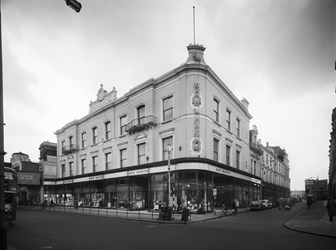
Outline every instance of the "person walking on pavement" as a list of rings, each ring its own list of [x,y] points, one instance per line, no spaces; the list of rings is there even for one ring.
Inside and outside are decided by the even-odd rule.
[[[333,221],[333,216],[335,216],[335,202],[333,198],[329,198],[326,208],[327,208],[329,217],[329,221]]]
[[[234,199],[232,203],[232,209],[234,210],[234,214],[238,213],[237,212],[236,200]]]
[[[187,223],[189,215],[190,215],[189,211],[185,205],[182,212],[182,216],[181,219],[184,223],[185,225]]]
[[[307,198],[307,210],[310,209],[310,208],[312,204],[312,199],[309,195]]]
[[[42,205],[42,209],[44,210],[47,204],[47,201],[45,200],[43,200]]]

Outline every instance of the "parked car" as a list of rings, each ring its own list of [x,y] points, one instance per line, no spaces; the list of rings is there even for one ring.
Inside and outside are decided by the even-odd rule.
[[[271,202],[267,199],[263,199],[265,200],[261,200],[262,205],[262,209],[267,209],[272,208],[272,202]]]
[[[292,203],[290,198],[284,198],[283,200],[282,198],[281,205],[282,207],[288,210],[292,207]]]
[[[261,200],[253,200],[255,201],[251,201],[250,206],[250,210],[262,210],[263,208]]]

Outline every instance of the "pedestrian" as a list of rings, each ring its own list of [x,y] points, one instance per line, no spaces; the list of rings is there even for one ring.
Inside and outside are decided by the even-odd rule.
[[[237,212],[236,200],[233,200],[232,205],[232,209],[234,210],[234,214],[238,213]]]
[[[335,202],[333,198],[329,198],[326,208],[327,208],[329,217],[329,221],[333,221],[333,216],[335,216]]]
[[[47,201],[45,200],[43,200],[42,204],[42,208],[44,211]]]
[[[307,198],[307,210],[310,209],[310,208],[312,204],[312,199],[309,195]]]
[[[74,203],[74,207],[77,211],[78,207],[78,202],[75,198]]]
[[[185,205],[182,212],[182,216],[181,219],[184,223],[185,224],[187,223],[189,215],[190,215],[190,213],[186,206]]]
[[[228,213],[227,208],[225,204],[223,204],[222,209],[222,216],[226,216]]]

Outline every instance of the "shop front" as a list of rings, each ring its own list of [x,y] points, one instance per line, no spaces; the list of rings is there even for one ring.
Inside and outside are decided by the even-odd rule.
[[[169,205],[168,196],[168,172],[138,175],[107,179],[102,175],[99,179],[91,177],[86,181],[74,183],[65,183],[57,185],[46,185],[45,190],[45,197],[48,199],[55,199],[54,203],[60,205],[72,206],[76,200],[79,206],[92,207],[102,207],[116,209],[145,210],[158,210],[163,206]],[[176,212],[182,211],[184,206],[188,207],[193,213],[203,213],[212,211],[214,207],[220,207],[224,204],[229,208],[235,199],[238,207],[245,207],[249,205],[249,202],[259,195],[260,186],[255,182],[230,176],[219,173],[203,170],[177,170],[171,173],[170,183],[171,187],[171,204]]]

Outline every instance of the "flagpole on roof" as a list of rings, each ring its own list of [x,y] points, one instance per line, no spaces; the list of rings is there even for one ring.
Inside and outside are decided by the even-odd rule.
[[[193,38],[194,44],[196,44],[195,41],[195,6],[193,6]]]

